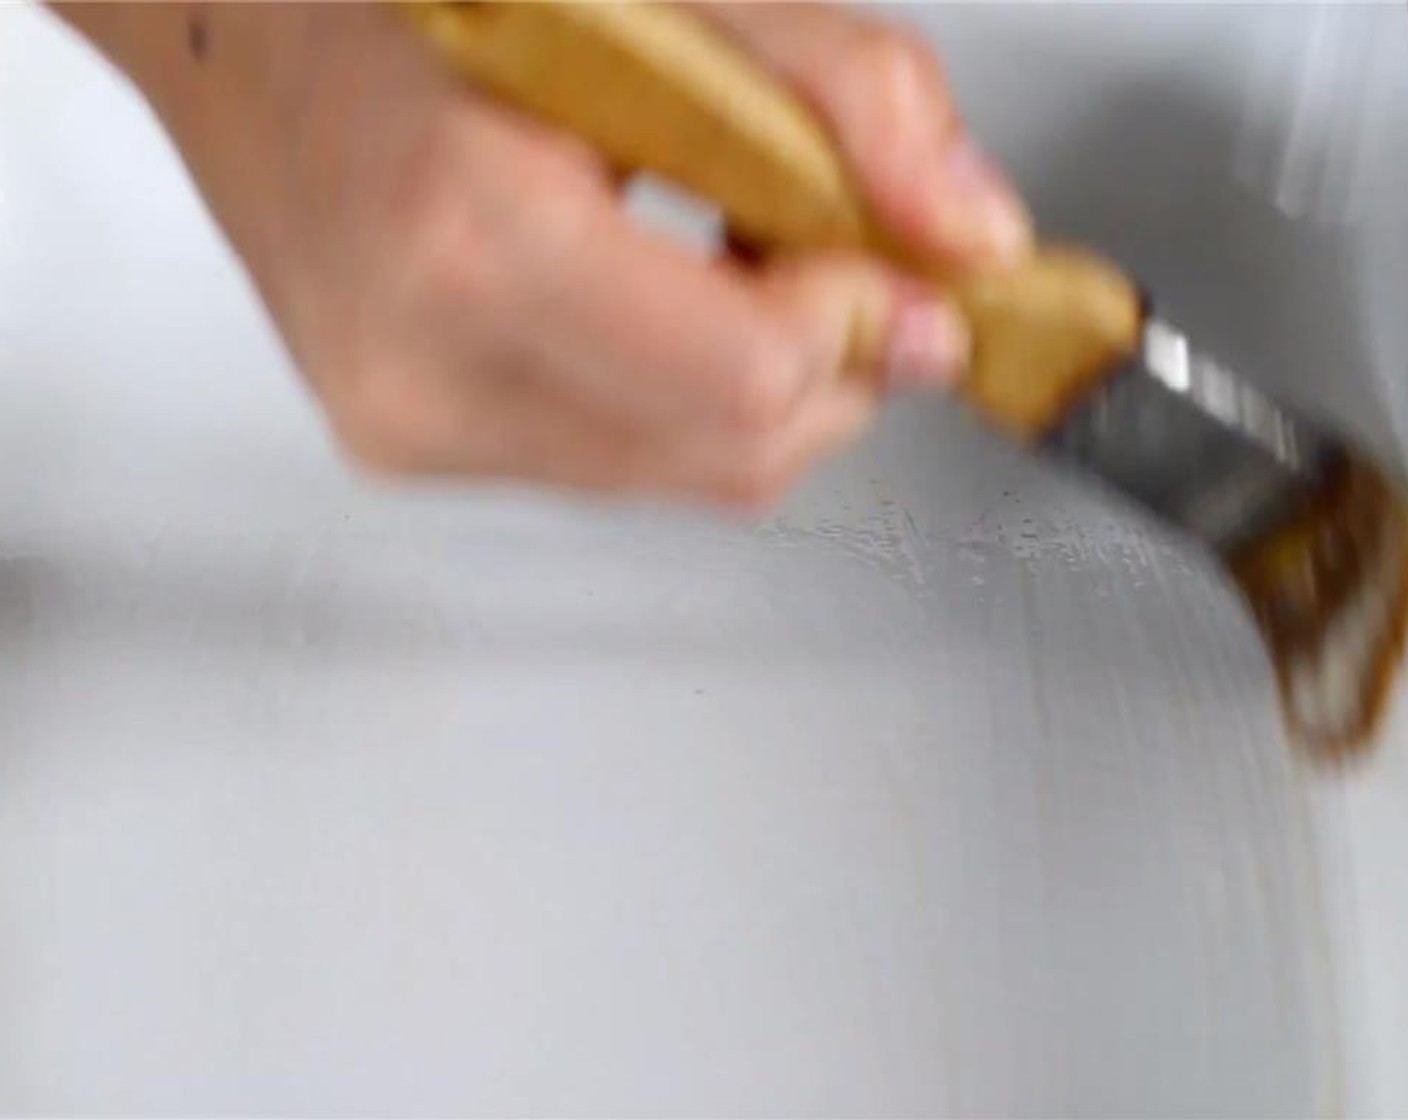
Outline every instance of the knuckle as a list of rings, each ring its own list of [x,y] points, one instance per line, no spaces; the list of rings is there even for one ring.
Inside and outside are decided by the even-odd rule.
[[[377,477],[402,477],[416,473],[419,460],[407,447],[376,428],[346,416],[333,414],[333,423],[337,444],[344,457],[358,470]]]
[[[874,29],[866,35],[858,38],[854,47],[856,69],[883,84],[893,85],[902,84],[916,85],[927,77],[936,63],[926,43],[912,33],[897,28],[886,27]]]
[[[488,307],[507,282],[508,263],[497,238],[477,227],[462,204],[441,206],[428,211],[406,246],[410,275],[420,282],[432,298],[447,305],[465,308]]]
[[[395,197],[390,224],[391,249],[430,290],[463,302],[504,307],[526,298],[537,299],[559,271],[562,260],[580,251],[593,235],[600,212],[600,181],[592,177],[591,166],[569,147],[495,138],[497,160],[480,159],[467,125],[449,121],[428,132],[404,175]]]
[[[381,203],[382,217],[392,243],[416,242],[425,233],[426,227],[440,220],[455,189],[467,167],[469,138],[457,120],[442,118],[425,126],[408,148],[402,163],[390,180]]]
[[[728,385],[723,419],[727,426],[742,433],[765,435],[774,431],[788,419],[796,403],[798,392],[796,373],[797,364],[783,346],[758,345],[751,348],[740,360]]]
[[[422,397],[411,380],[378,368],[367,375],[351,379],[328,400],[328,413],[338,443],[350,460],[360,467],[376,474],[398,475],[415,473],[426,465],[432,440],[428,420],[429,412]]]
[[[502,290],[507,279],[506,261],[495,238],[484,233],[470,222],[461,208],[447,207],[427,214],[422,226],[408,246],[411,274],[419,279],[433,296],[442,298],[448,303],[468,308],[485,306]]]
[[[600,217],[600,198],[595,186],[577,162],[554,148],[545,146],[525,155],[516,171],[517,191],[512,205],[506,208],[506,231],[521,253],[524,265],[534,280],[550,279],[557,271],[562,260],[578,253],[590,242]]]
[[[340,434],[338,444],[347,462],[359,472],[375,478],[407,478],[417,473],[416,464],[397,448],[374,442],[350,439]]]
[[[877,27],[856,38],[846,49],[848,53],[837,71],[853,105],[889,111],[916,109],[930,102],[925,90],[931,90],[939,71],[937,60],[925,42],[914,34],[895,28]]]
[[[501,259],[493,221],[485,221],[475,203],[476,175],[469,155],[471,147],[463,129],[454,120],[431,127],[417,145],[391,192],[384,221],[391,254],[422,289],[476,302],[494,291],[500,281]]]
[[[718,497],[728,507],[751,513],[765,512],[775,505],[786,489],[788,477],[769,444],[759,444],[739,455],[719,486]]]
[[[769,477],[759,476],[742,478],[725,487],[722,497],[725,507],[747,514],[760,515],[771,511],[781,498],[785,488],[780,480]]]

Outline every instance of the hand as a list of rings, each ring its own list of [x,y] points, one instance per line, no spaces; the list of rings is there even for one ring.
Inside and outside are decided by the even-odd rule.
[[[519,480],[581,490],[680,496],[751,508],[767,505],[818,458],[850,442],[866,427],[885,385],[945,386],[961,375],[967,345],[963,323],[938,297],[871,261],[835,259],[751,265],[728,255],[712,261],[637,228],[620,209],[618,183],[585,147],[464,87],[381,5],[96,5],[61,5],[59,10],[130,73],[161,115],[353,460],[378,471]],[[1029,224],[1013,193],[964,135],[933,56],[897,30],[850,12],[815,6],[720,4],[695,7],[809,99],[833,130],[882,220],[937,259],[982,261],[1014,256],[1029,243]],[[855,324],[878,342],[873,354],[850,354]]]

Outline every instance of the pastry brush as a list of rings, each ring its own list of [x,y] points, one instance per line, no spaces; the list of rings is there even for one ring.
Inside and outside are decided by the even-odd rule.
[[[1387,705],[1408,616],[1408,508],[1396,477],[1342,438],[1285,409],[1194,345],[1117,266],[1082,248],[1045,243],[1012,269],[954,274],[919,258],[875,222],[827,132],[799,101],[733,45],[681,8],[637,3],[430,3],[400,6],[453,70],[497,98],[586,139],[616,168],[651,173],[718,207],[728,227],[746,242],[780,254],[838,250],[874,253],[921,274],[944,290],[965,314],[973,336],[970,367],[958,393],[987,424],[1155,514],[1212,553],[1237,585],[1264,639],[1292,737],[1321,757],[1342,757],[1369,743]]]

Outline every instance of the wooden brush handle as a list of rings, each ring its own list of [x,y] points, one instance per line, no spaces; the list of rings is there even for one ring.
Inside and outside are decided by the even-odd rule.
[[[1135,346],[1141,317],[1137,291],[1119,270],[1093,255],[1071,247],[1043,246],[1015,269],[954,275],[916,257],[874,221],[829,135],[799,101],[741,51],[681,8],[639,3],[550,2],[401,4],[454,68],[497,97],[580,136],[617,168],[650,172],[719,207],[729,226],[751,242],[779,251],[861,250],[883,256],[936,282],[960,305],[973,333],[972,367],[961,392],[990,422],[1020,438],[1036,438],[1058,420],[1071,400],[1104,376]]]

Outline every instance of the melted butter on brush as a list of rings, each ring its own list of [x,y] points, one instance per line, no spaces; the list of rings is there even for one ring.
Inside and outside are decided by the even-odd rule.
[[[1399,489],[1365,459],[1351,456],[1341,463],[1318,495],[1287,523],[1228,561],[1258,623],[1276,672],[1289,729],[1313,754],[1342,759],[1368,747],[1387,709],[1402,650],[1408,614],[1408,505]]]

